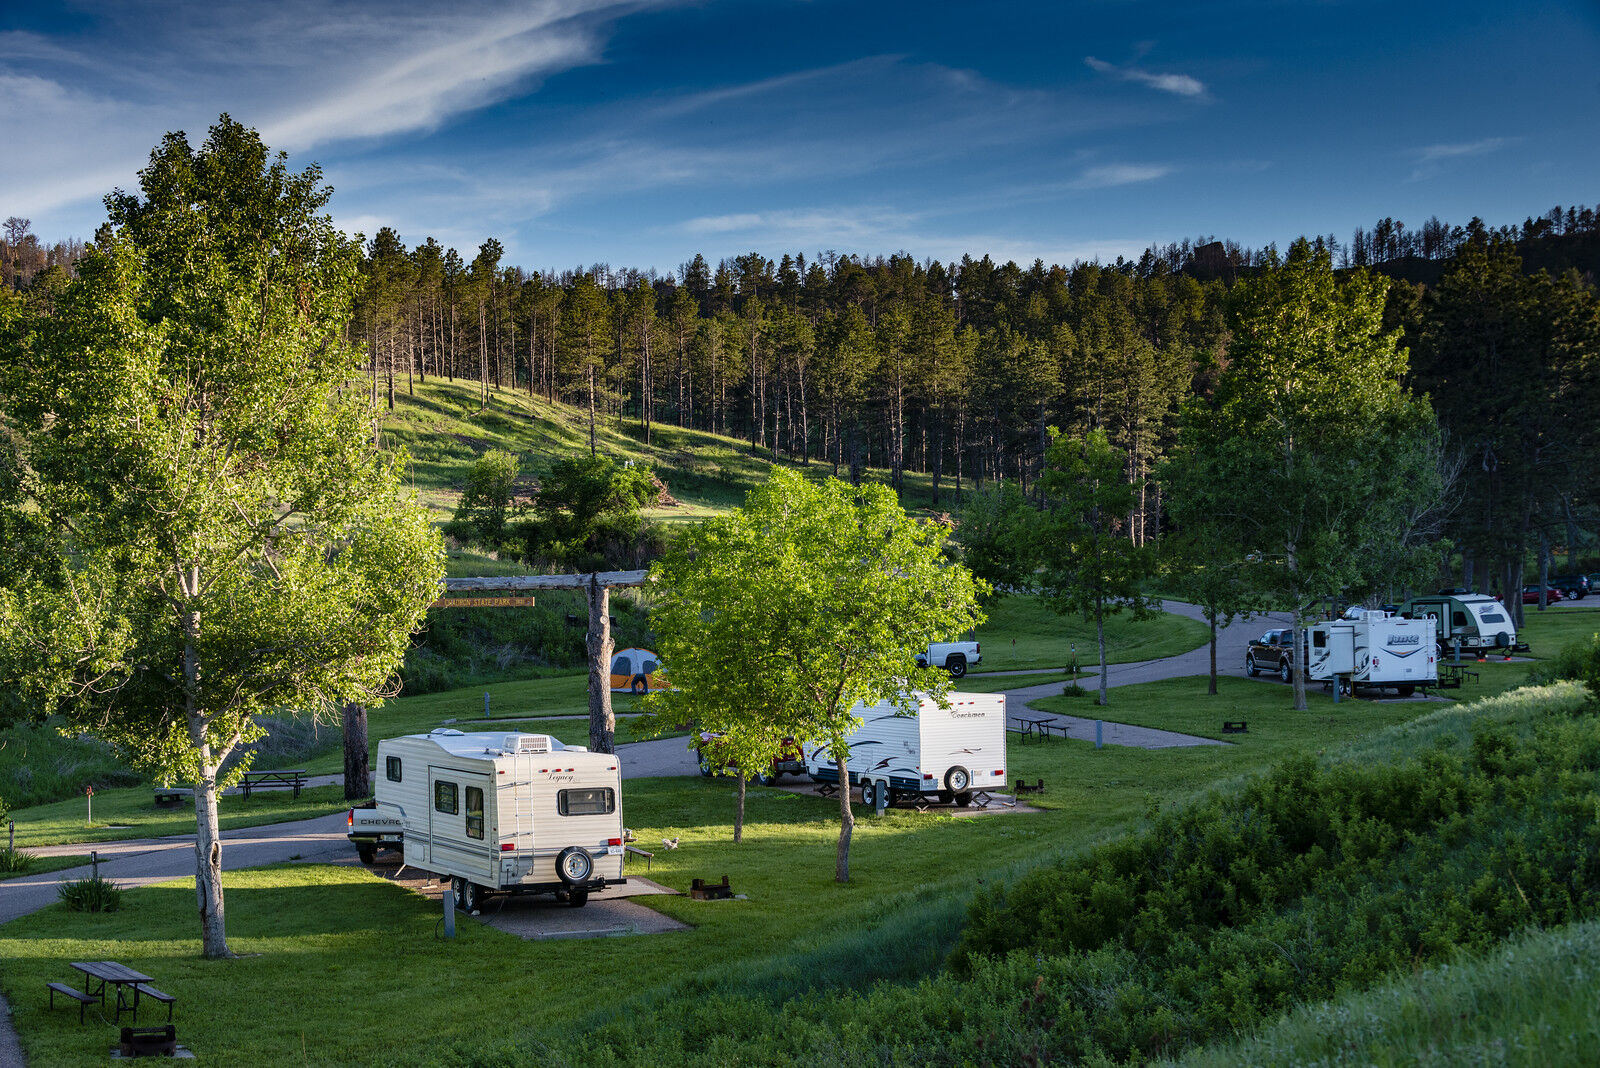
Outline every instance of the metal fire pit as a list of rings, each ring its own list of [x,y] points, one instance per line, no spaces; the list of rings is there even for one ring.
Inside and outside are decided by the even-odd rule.
[[[141,1028],[137,1027],[121,1027],[119,1049],[122,1057],[159,1056],[173,1056],[177,1049],[174,1024],[167,1024],[162,1026]]]

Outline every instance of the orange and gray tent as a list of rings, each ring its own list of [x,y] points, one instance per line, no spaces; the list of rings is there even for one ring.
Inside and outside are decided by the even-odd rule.
[[[610,687],[613,692],[630,692],[642,694],[650,690],[667,689],[670,685],[662,674],[658,658],[652,650],[639,648],[626,648],[615,653],[612,659],[610,671]]]

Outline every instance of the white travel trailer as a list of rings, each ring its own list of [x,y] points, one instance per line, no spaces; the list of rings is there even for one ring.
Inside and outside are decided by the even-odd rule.
[[[1339,620],[1316,624],[1307,630],[1308,678],[1370,688],[1392,687],[1402,696],[1409,696],[1417,687],[1437,685],[1436,648],[1432,621],[1407,619],[1382,612],[1355,609]]]
[[[947,708],[925,694],[913,694],[914,710],[906,715],[891,701],[868,707],[858,704],[851,713],[864,721],[848,739],[849,753],[846,770],[849,783],[861,785],[863,803],[874,807],[881,795],[887,804],[912,797],[968,805],[976,791],[1003,786],[1006,782],[1005,699],[1001,694],[949,693]],[[838,782],[838,769],[825,742],[805,745],[806,769],[815,782]]]
[[[553,893],[574,906],[582,906],[590,893],[624,881],[619,759],[536,734],[473,733],[441,728],[429,734],[385,739],[379,742],[374,809],[353,811],[377,824],[398,820],[405,864],[451,877],[458,907],[472,912],[489,892]]]

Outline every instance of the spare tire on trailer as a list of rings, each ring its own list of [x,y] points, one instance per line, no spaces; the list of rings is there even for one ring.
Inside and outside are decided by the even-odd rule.
[[[965,767],[957,765],[949,768],[944,777],[944,787],[953,794],[960,794],[969,790],[971,785],[971,774]]]
[[[580,846],[568,846],[559,853],[556,859],[556,868],[558,876],[562,882],[570,886],[586,883],[593,872],[593,860],[589,853]]]

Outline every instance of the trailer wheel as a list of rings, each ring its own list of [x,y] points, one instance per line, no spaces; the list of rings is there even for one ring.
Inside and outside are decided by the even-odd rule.
[[[588,889],[575,889],[567,892],[567,901],[570,906],[574,908],[581,908],[586,904],[588,897]]]
[[[482,888],[461,876],[454,876],[452,881],[457,907],[460,911],[471,913],[479,910],[482,903]]]
[[[967,660],[964,654],[952,654],[946,659],[946,670],[952,678],[963,678],[967,672]]]
[[[948,790],[938,790],[937,795],[938,799],[941,804],[951,804],[954,799],[954,795],[952,791]]]
[[[863,806],[870,808],[876,808],[876,796],[877,786],[871,779],[863,778],[860,783],[861,798]]]
[[[1395,687],[1400,698],[1404,698],[1412,696],[1414,692],[1414,685],[1402,685]]]
[[[944,778],[945,787],[953,794],[959,794],[967,790],[971,783],[970,772],[965,768],[958,765],[948,769]]]
[[[962,792],[956,794],[954,798],[955,804],[959,807],[967,807],[972,803],[972,792]]]
[[[589,853],[579,846],[569,846],[562,850],[556,858],[556,867],[558,875],[562,881],[570,885],[587,882],[592,873],[593,861]]]

